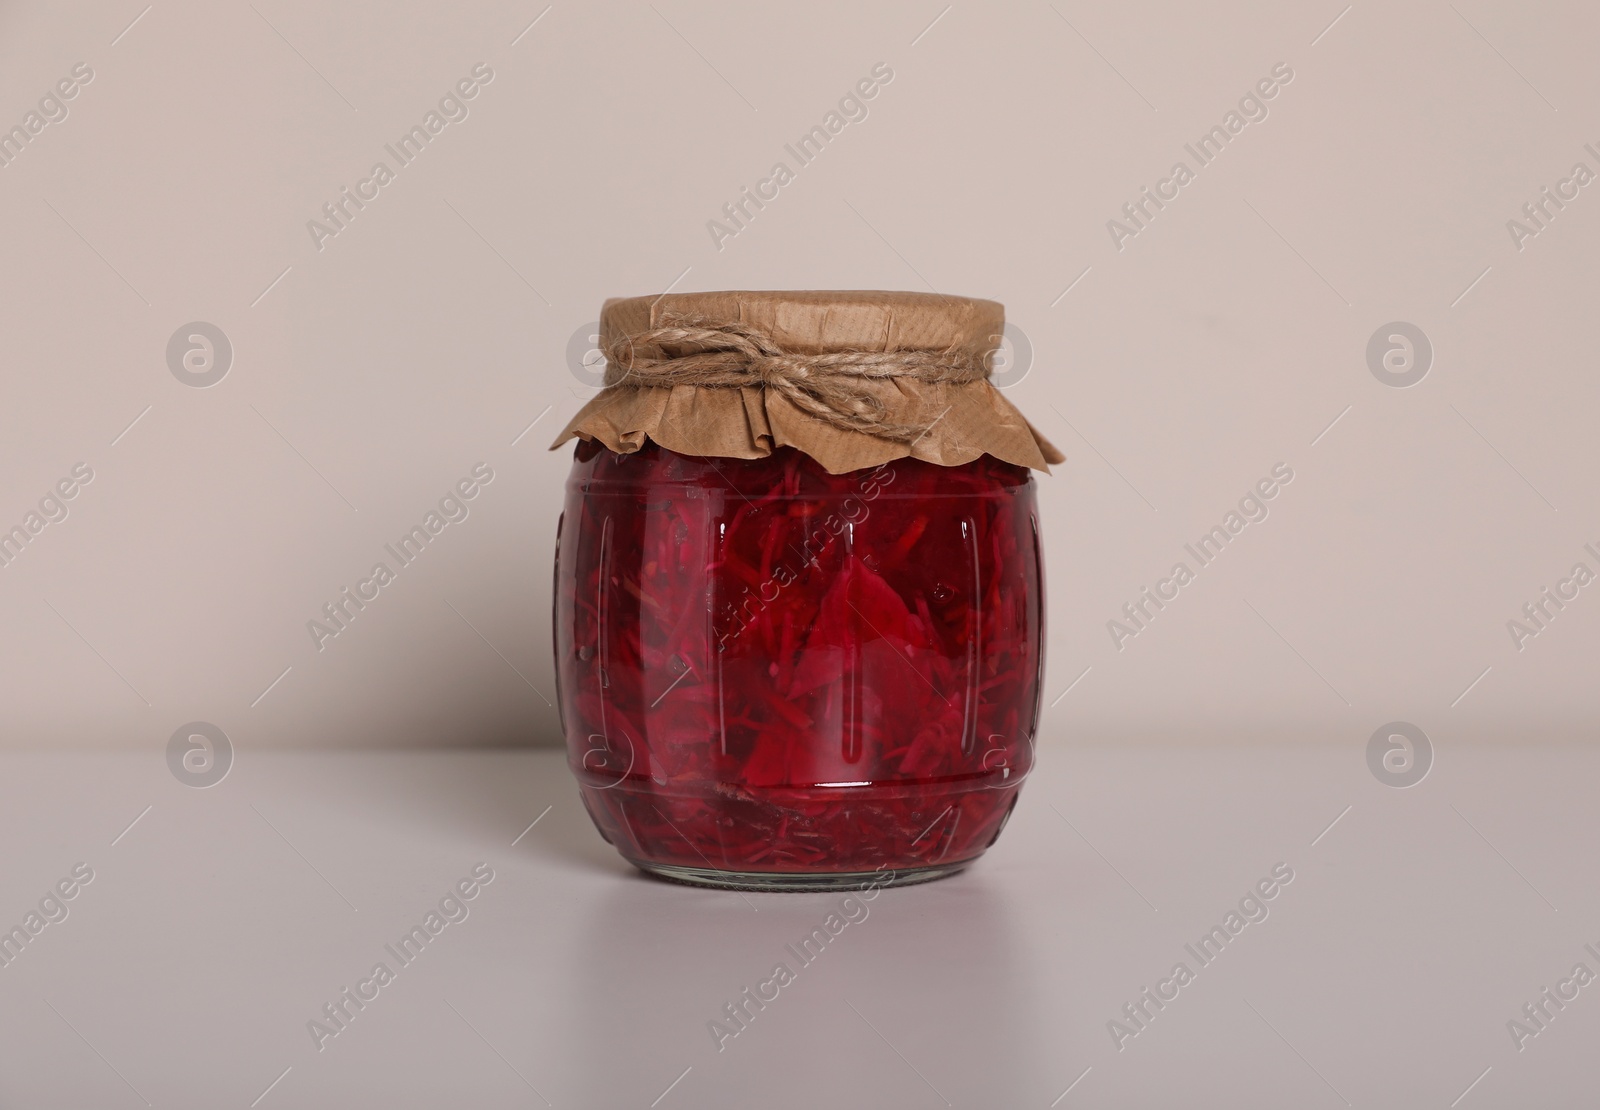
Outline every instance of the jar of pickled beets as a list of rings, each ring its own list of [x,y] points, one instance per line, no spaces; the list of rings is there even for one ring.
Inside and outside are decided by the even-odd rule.
[[[957,872],[995,843],[1031,767],[1040,700],[1045,602],[1032,469],[1063,460],[987,380],[1004,313],[994,301],[906,293],[790,291],[681,294],[607,301],[599,329],[607,383],[556,442],[579,436],[557,543],[553,618],[559,701],[572,771],[598,831],[638,868],[671,880],[734,889],[822,889],[921,882]]]

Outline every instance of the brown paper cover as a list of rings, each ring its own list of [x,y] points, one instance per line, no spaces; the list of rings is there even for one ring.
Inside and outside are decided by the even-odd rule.
[[[644,388],[607,386],[575,415],[551,449],[576,436],[595,439],[619,454],[638,451],[648,439],[681,455],[764,458],[777,446],[793,446],[821,463],[831,473],[845,473],[908,455],[946,467],[967,463],[985,453],[1007,462],[1040,470],[1065,459],[988,380],[953,383],[892,380],[863,383],[885,404],[885,416],[898,423],[931,425],[927,432],[911,444],[839,429],[800,410],[782,396],[759,385],[723,388],[684,385]],[[601,347],[640,334],[678,315],[758,327],[784,348],[798,353],[956,349],[983,357],[997,347],[1004,327],[1004,306],[989,300],[919,293],[864,291],[723,291],[606,300],[601,312]]]

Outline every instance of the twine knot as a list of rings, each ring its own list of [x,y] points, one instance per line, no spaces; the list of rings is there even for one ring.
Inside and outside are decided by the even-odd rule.
[[[604,384],[612,388],[665,388],[682,384],[716,389],[760,386],[778,393],[800,410],[840,430],[862,433],[900,442],[913,442],[927,431],[926,425],[901,424],[890,419],[885,403],[869,388],[870,383],[895,380],[956,384],[988,379],[991,352],[908,350],[886,351],[846,350],[812,354],[788,351],[760,330],[741,323],[720,323],[697,317],[667,316],[659,327],[604,345],[607,362]],[[683,354],[668,354],[663,345],[695,348]]]

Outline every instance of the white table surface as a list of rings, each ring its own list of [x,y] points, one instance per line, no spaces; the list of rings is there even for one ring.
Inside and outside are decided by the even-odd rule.
[[[222,784],[200,791],[177,782],[160,755],[8,755],[0,759],[0,928],[10,928],[80,862],[95,876],[0,974],[0,1107],[662,1107],[1406,1107],[1582,1107],[1600,1101],[1600,980],[1588,986],[1519,1050],[1506,1024],[1580,962],[1600,973],[1600,845],[1600,755],[1583,747],[1528,743],[1514,749],[1441,744],[1429,777],[1407,790],[1382,785],[1367,769],[1362,746],[1048,746],[999,845],[960,877],[880,894],[805,968],[784,949],[823,922],[839,895],[744,895],[674,886],[637,875],[593,831],[558,752],[256,755],[244,750]],[[384,952],[480,862],[495,876],[409,967]],[[1203,969],[1185,952],[1280,862],[1295,878]],[[320,1051],[306,1024],[382,960],[395,977]],[[1195,976],[1143,1031],[1117,1046],[1106,1024],[1182,960]],[[707,1024],[782,961],[796,977],[720,1050]]]

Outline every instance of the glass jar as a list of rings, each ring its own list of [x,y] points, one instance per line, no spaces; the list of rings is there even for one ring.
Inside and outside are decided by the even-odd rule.
[[[821,889],[917,882],[956,872],[995,843],[1030,768],[1040,705],[1044,602],[1034,484],[1028,469],[984,455],[959,466],[943,466],[907,457],[837,475],[788,446],[757,459],[688,456],[650,443],[627,455],[589,439],[578,443],[558,537],[554,597],[558,694],[569,755],[584,803],[602,835],[638,868],[678,881],[745,889]]]

